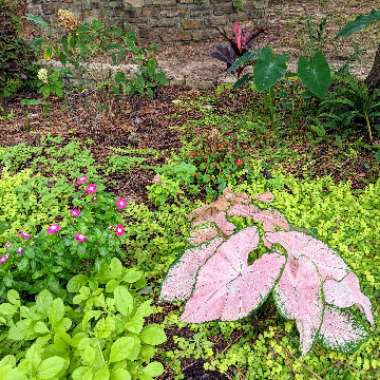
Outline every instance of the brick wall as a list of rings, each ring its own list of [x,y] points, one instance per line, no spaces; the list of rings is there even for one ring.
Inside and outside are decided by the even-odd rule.
[[[39,14],[48,19],[54,18],[59,8],[69,9],[82,19],[93,17],[121,25],[126,21],[136,28],[140,39],[151,41],[157,41],[163,43],[175,41],[185,42],[206,40],[217,36],[216,26],[229,28],[234,21],[249,22],[256,24],[262,24],[267,6],[269,0],[242,0],[236,1],[214,0],[113,0],[109,1],[101,0],[27,0],[29,13]]]

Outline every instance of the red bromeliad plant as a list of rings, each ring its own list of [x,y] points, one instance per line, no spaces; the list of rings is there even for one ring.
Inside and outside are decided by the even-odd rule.
[[[229,37],[224,30],[218,29],[219,33],[223,36],[228,43],[228,45],[220,44],[216,46],[216,50],[211,53],[211,57],[212,57],[226,63],[228,70],[235,61],[249,51],[252,46],[254,41],[258,36],[264,32],[264,30],[260,29],[254,32],[242,29],[239,22],[236,22],[233,26],[233,38]],[[240,76],[244,68],[244,64],[236,70],[237,75]]]
[[[226,190],[217,201],[194,211],[191,216],[193,229],[190,241],[192,245],[170,269],[162,287],[160,298],[166,301],[187,300],[181,320],[192,323],[201,323],[214,320],[234,321],[247,316],[261,305],[272,292],[275,304],[285,318],[295,320],[300,336],[302,354],[306,354],[311,348],[314,342],[319,339],[327,346],[334,349],[349,350],[367,337],[367,332],[363,325],[356,321],[350,311],[341,309],[357,306],[371,324],[374,324],[370,300],[361,292],[358,278],[335,252],[322,242],[302,232],[292,231],[285,217],[274,209],[261,209],[251,203],[247,196]],[[232,216],[249,217],[262,227],[251,226],[236,232],[236,226],[227,219]],[[268,252],[257,258],[250,266],[248,262],[249,255],[259,246],[261,240]],[[265,193],[255,198],[261,202],[271,202],[274,196],[270,193]],[[286,253],[279,253],[285,249]]]

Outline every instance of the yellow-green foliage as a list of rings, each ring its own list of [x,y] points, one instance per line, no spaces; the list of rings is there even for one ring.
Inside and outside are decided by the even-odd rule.
[[[22,171],[12,175],[5,169],[4,169],[0,177],[0,245],[6,243],[10,237],[22,230],[32,233],[38,228],[55,220],[62,212],[67,203],[70,192],[70,185],[63,180],[58,180],[53,187],[47,178],[34,174],[29,170]]]

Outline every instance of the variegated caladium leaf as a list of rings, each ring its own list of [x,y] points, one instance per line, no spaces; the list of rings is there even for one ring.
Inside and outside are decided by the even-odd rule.
[[[358,279],[338,254],[321,241],[302,232],[292,231],[284,215],[273,209],[260,209],[244,194],[234,193],[227,189],[217,201],[196,210],[191,214],[192,228],[190,242],[194,247],[187,250],[180,259],[169,271],[161,291],[161,300],[187,300],[181,320],[193,323],[200,323],[214,320],[231,321],[243,318],[260,306],[269,293],[273,291],[276,306],[285,318],[295,320],[300,336],[301,353],[306,354],[318,339],[324,342],[328,347],[345,350],[361,342],[367,335],[366,330],[355,321],[347,308],[356,305],[366,317],[370,323],[374,323],[370,301],[361,291]],[[236,232],[236,228],[228,218],[234,216],[239,216],[252,219],[261,224],[263,233],[253,226]],[[249,254],[257,248],[261,237],[265,247],[272,250],[248,265]],[[261,202],[271,201],[272,197],[265,193],[255,199]],[[286,252],[282,254],[272,251],[275,244],[281,245]]]
[[[277,253],[267,253],[255,261],[252,265],[248,265],[248,254],[257,247],[259,240],[259,235],[256,227],[248,227],[232,236],[218,248],[216,252],[200,270],[193,294],[187,303],[182,317],[183,321],[198,323],[214,320],[230,321],[237,320],[246,316],[260,305],[270,292],[279,276],[285,261],[285,257]]]
[[[368,337],[368,334],[364,328],[356,322],[350,313],[328,306],[325,306],[323,321],[320,331],[320,337],[324,345],[331,349],[349,352]]]
[[[325,299],[328,304],[341,308],[347,308],[356,305],[366,317],[369,322],[373,325],[374,324],[374,320],[371,309],[371,304],[368,298],[361,291],[359,281],[356,275],[352,272],[349,272],[341,281],[329,280],[325,281],[323,288]]]
[[[266,234],[266,240],[271,244],[279,244],[285,248],[288,255],[294,258],[298,258],[301,256],[306,256],[315,264],[323,280],[332,279],[339,281],[345,277],[349,273],[349,269],[342,259],[330,248],[325,244],[318,240],[302,232],[294,231],[288,231],[286,232],[270,232]]]
[[[285,266],[284,270],[278,283],[274,289],[274,297],[276,305],[280,311],[286,318],[295,320],[300,335],[301,347],[301,352],[304,354],[310,350],[321,326],[323,313],[323,304],[321,296],[321,289],[322,281],[316,267],[311,260],[304,256],[300,256],[299,258],[289,257]]]
[[[166,301],[183,300],[187,300],[190,296],[194,286],[196,279],[197,272],[216,251],[223,241],[221,238],[215,238],[214,240],[201,246],[187,250],[182,256],[177,263],[176,263],[170,268],[166,278],[161,288],[160,299]]]

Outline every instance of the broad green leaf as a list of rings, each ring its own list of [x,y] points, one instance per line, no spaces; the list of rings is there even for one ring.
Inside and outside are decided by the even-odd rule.
[[[109,380],[110,378],[110,373],[108,367],[103,367],[96,371],[94,378],[94,380]]]
[[[40,321],[39,321],[35,324],[34,329],[34,331],[38,334],[47,334],[51,331],[49,329],[44,322]]]
[[[114,296],[116,309],[123,315],[126,316],[130,315],[133,309],[133,298],[129,291],[128,291],[126,287],[122,286],[118,286],[114,291]]]
[[[143,368],[142,373],[149,376],[154,378],[159,376],[164,372],[164,368],[162,364],[159,362],[155,361],[150,363],[145,367]]]
[[[75,380],[93,380],[93,373],[91,368],[84,366],[82,366],[75,369],[72,374],[72,379]]]
[[[360,15],[354,20],[349,22],[338,32],[337,37],[347,37],[354,33],[362,30],[363,29],[376,22],[380,22],[380,9],[375,10],[375,9],[368,14],[364,14]]]
[[[92,366],[93,362],[94,364],[96,354],[94,348],[90,346],[87,346],[82,353],[81,358],[83,361],[83,363]]]
[[[36,307],[39,312],[45,316],[47,316],[51,310],[53,299],[53,297],[51,293],[47,290],[43,290],[43,291],[39,293],[36,299]]]
[[[254,62],[253,61],[256,59],[256,55],[254,52],[250,51],[247,52],[242,55],[242,56],[235,60],[235,62],[229,67],[228,72],[231,73],[235,72],[237,70],[242,67],[244,67],[249,64]]]
[[[152,300],[148,300],[139,305],[135,313],[135,316],[138,316],[144,318],[150,316],[153,312],[154,310],[152,306],[151,305]]]
[[[44,360],[40,365],[38,369],[38,375],[39,379],[43,380],[48,379],[54,379],[58,374],[64,367],[65,363],[64,359],[58,356],[54,356]]]
[[[112,316],[108,316],[105,318],[103,318],[99,320],[95,326],[94,331],[95,337],[99,338],[100,339],[104,339],[109,338],[114,331],[115,329],[115,318]]]
[[[132,268],[126,270],[124,275],[122,279],[125,282],[130,283],[134,283],[141,279],[142,275],[143,275],[142,272]]]
[[[157,324],[152,324],[144,328],[140,335],[141,340],[145,343],[147,344],[154,345],[159,345],[165,342],[167,338],[163,328]]]
[[[8,291],[7,296],[8,301],[12,304],[18,306],[20,305],[20,298],[19,294],[16,290],[12,289]]]
[[[260,52],[258,53],[256,62],[254,66],[254,78],[256,87],[258,91],[269,91],[276,83],[279,80],[285,75],[287,69],[288,55],[284,54],[274,54],[272,49],[269,47],[260,50]]]
[[[42,29],[46,29],[50,26],[49,25],[42,17],[37,15],[27,14],[26,17],[27,20],[35,24]]]
[[[50,321],[52,325],[54,325],[63,319],[64,315],[64,305],[62,299],[58,298],[51,303],[51,306],[48,314],[49,320]]]
[[[322,52],[318,51],[313,57],[309,58],[304,57],[300,57],[298,64],[298,75],[301,80],[306,88],[315,95],[320,98],[324,98],[327,93],[331,83],[331,73],[329,65],[325,57]]]
[[[36,336],[35,335],[32,328],[32,321],[28,319],[27,320],[23,320],[18,322],[14,325],[11,326],[8,332],[8,339],[13,340],[19,341],[20,340],[27,340],[32,339]]]
[[[88,281],[88,278],[84,275],[80,275],[82,274],[74,276],[70,279],[67,285],[67,290],[71,293],[77,293],[79,292],[81,287],[85,285]]]
[[[142,331],[144,324],[144,318],[140,316],[135,314],[133,317],[126,322],[125,327],[126,330],[133,333],[138,334]]]
[[[16,313],[17,309],[15,306],[9,303],[4,303],[0,304],[0,315],[10,318]]]
[[[123,337],[116,340],[111,347],[109,363],[116,362],[127,359],[133,361],[137,359],[140,351],[141,346],[140,342],[138,338],[134,336],[127,337]]]
[[[114,369],[111,374],[111,380],[132,380],[131,374],[126,369],[120,368],[116,368],[118,369]]]

